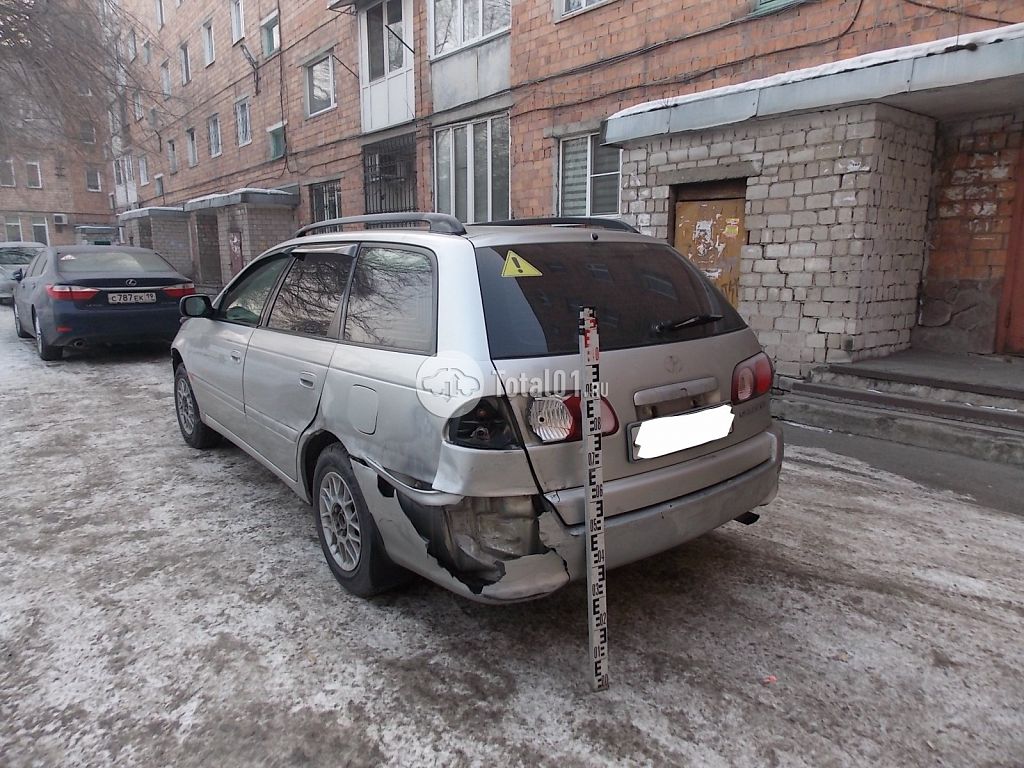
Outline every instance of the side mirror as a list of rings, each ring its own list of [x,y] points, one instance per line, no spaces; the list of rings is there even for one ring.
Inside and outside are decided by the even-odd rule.
[[[213,316],[213,310],[210,296],[198,294],[193,294],[181,298],[179,304],[179,310],[182,316],[186,318],[207,318]]]
[[[15,281],[20,282],[24,279],[24,273],[23,269],[19,268],[12,273],[12,277]]]

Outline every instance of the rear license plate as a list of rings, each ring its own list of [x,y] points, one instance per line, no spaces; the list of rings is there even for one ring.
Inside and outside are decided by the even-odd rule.
[[[108,294],[108,303],[113,304],[156,303],[156,296],[155,292],[137,292],[135,293],[112,293]]]
[[[690,413],[658,418],[629,425],[630,457],[632,461],[655,458],[696,447],[728,436],[731,431],[734,418],[731,405],[725,404]]]

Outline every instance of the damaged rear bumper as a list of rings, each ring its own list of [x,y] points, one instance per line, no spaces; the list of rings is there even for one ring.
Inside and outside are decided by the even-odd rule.
[[[384,494],[379,491],[378,474],[370,467],[356,463],[354,467],[372,512],[388,555],[394,562],[458,594],[479,602],[498,603],[521,601],[546,596],[570,582],[586,576],[584,524],[566,525],[551,504],[545,504],[537,517],[537,551],[502,561],[499,573],[487,583],[471,578],[438,556],[428,536],[424,536],[421,520],[415,525],[395,493]],[[605,519],[607,564],[612,569],[666,551],[707,532],[775,498],[783,452],[781,430],[775,426],[769,433],[774,443],[771,458],[723,482],[683,496]]]

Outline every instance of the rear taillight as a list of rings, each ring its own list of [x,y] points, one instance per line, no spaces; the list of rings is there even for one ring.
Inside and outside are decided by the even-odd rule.
[[[450,442],[465,447],[481,449],[499,450],[517,447],[519,442],[513,423],[510,411],[504,398],[489,397],[481,399],[469,412],[450,419],[448,423],[448,437]]]
[[[85,301],[91,299],[99,293],[98,289],[71,285],[46,285],[46,291],[49,296],[55,300],[76,301]]]
[[[528,414],[528,422],[531,430],[543,443],[567,442],[581,439],[583,427],[580,394],[575,393],[567,395],[555,395],[536,397],[530,403]],[[609,436],[618,430],[617,416],[609,401],[602,397],[600,418],[601,434]]]
[[[195,294],[195,288],[194,283],[190,282],[183,283],[165,287],[162,289],[168,297],[177,299],[189,295]]]
[[[732,404],[738,404],[770,392],[773,380],[773,367],[769,357],[762,352],[736,365],[732,379]]]

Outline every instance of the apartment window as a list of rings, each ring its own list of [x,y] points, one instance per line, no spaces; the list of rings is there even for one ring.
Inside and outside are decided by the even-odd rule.
[[[334,107],[334,80],[332,55],[329,54],[305,67],[306,95],[307,116],[314,116]]]
[[[142,50],[142,55],[143,63],[147,64],[151,63],[152,57],[152,46],[151,42],[147,40],[143,43]]]
[[[158,126],[158,118],[157,111],[155,107],[150,107],[148,115],[148,122],[150,127],[156,129]]]
[[[366,214],[416,210],[416,163],[415,134],[410,134],[364,146],[363,150],[365,210]]]
[[[502,220],[509,218],[509,115],[501,115],[487,119],[444,128],[435,132],[435,158],[436,208],[439,212],[450,213],[463,222]]]
[[[165,23],[165,17],[163,0],[155,0],[155,4],[156,18],[159,28],[163,27]]]
[[[269,145],[269,156],[271,160],[283,157],[285,153],[285,124],[283,123],[267,129]]]
[[[169,67],[169,62],[165,61],[160,68],[160,75],[162,92],[165,97],[170,97],[171,93],[171,79]]]
[[[229,6],[232,40],[233,44],[244,37],[244,10],[242,0],[229,0]]]
[[[7,241],[22,241],[22,231],[20,219],[19,217],[5,217],[5,228]]]
[[[189,48],[187,43],[183,43],[179,47],[181,78],[181,84],[185,85],[189,83],[191,79],[190,59],[189,54]]]
[[[220,126],[219,115],[213,115],[208,120],[208,129],[209,151],[211,157],[217,157],[222,153],[221,130]]]
[[[8,159],[0,163],[0,186],[5,187],[14,187],[16,183],[13,160]]]
[[[620,149],[601,146],[598,133],[560,141],[559,211],[562,216],[619,215],[620,164]]]
[[[280,48],[280,31],[279,14],[275,12],[265,19],[261,24],[261,37],[264,56],[269,56],[277,52]]]
[[[88,191],[97,192],[101,192],[101,175],[98,169],[86,169],[86,187]]]
[[[132,155],[127,155],[122,159],[125,182],[128,183],[134,182],[134,163]]]
[[[88,144],[94,144],[96,141],[96,132],[95,125],[90,121],[82,121],[80,124],[80,128],[79,137],[81,142]]]
[[[190,128],[185,131],[186,139],[187,157],[188,165],[191,167],[197,166],[199,160],[198,153],[198,149],[195,128]]]
[[[26,162],[27,178],[27,187],[37,189],[42,188],[41,169],[39,162]]]
[[[156,196],[164,196],[164,178],[162,174],[159,174],[155,176],[154,175],[155,193]]]
[[[48,225],[46,217],[32,217],[31,221],[32,231],[32,237],[33,241],[49,245],[48,234]]]
[[[404,42],[405,36],[403,21],[403,0],[388,0],[367,9],[365,15],[367,50],[363,52],[367,62],[368,77],[371,82],[382,78],[387,74],[401,69],[405,66],[406,50]]]
[[[236,141],[238,146],[244,146],[249,144],[252,140],[250,113],[250,105],[248,99],[243,99],[236,102],[234,108],[236,127]]]
[[[340,180],[334,180],[318,184],[308,185],[312,222],[323,221],[341,217],[340,192]]]
[[[142,120],[144,115],[144,111],[141,92],[140,90],[135,90],[132,99],[134,120],[138,121]]]
[[[129,60],[134,61],[137,57],[137,38],[134,29],[128,31],[127,45]]]
[[[175,173],[178,169],[178,161],[176,147],[176,140],[167,140],[168,166],[170,173]]]
[[[510,0],[433,0],[434,55],[442,55],[479,39],[509,28],[510,24]]]
[[[215,45],[212,18],[203,24],[201,30],[201,34],[203,46],[204,65],[208,66],[215,62]]]
[[[561,14],[567,14],[584,9],[585,8],[605,2],[605,0],[562,0],[561,9]]]
[[[140,185],[147,185],[149,181],[148,160],[147,156],[143,155],[138,158],[138,168]]]
[[[122,166],[121,159],[116,159],[113,163],[115,185],[124,185],[124,180],[122,170]]]

